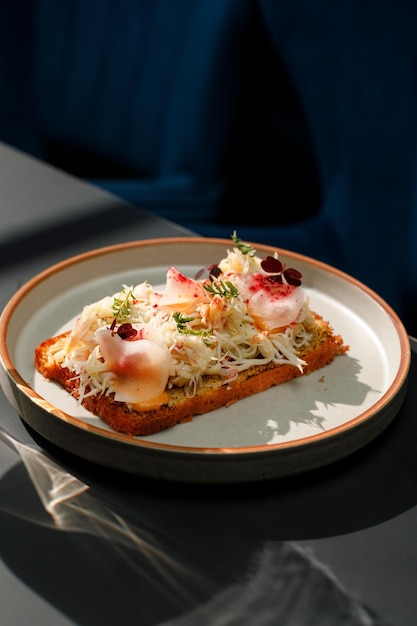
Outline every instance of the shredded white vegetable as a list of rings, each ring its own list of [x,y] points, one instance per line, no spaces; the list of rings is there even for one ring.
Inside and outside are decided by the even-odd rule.
[[[218,265],[228,280],[232,278],[237,290],[234,294],[206,293],[205,299],[197,298],[196,302],[185,300],[187,307],[181,302],[181,310],[173,304],[169,306],[158,306],[161,296],[147,281],[135,286],[122,286],[121,291],[85,307],[71,333],[66,347],[58,357],[62,359],[62,366],[70,369],[80,379],[79,400],[93,394],[111,393],[117,388],[117,376],[111,371],[101,355],[95,331],[104,326],[115,332],[122,323],[127,323],[140,334],[145,333],[146,338],[168,348],[171,364],[167,387],[184,387],[186,393],[193,394],[206,374],[223,376],[226,384],[241,372],[254,365],[291,363],[302,371],[304,361],[297,356],[297,351],[309,342],[310,336],[302,322],[311,318],[308,300],[305,296],[293,322],[284,328],[268,330],[257,320],[249,314],[247,303],[239,293],[239,276],[257,272],[262,274],[259,257],[242,253],[235,247]]]

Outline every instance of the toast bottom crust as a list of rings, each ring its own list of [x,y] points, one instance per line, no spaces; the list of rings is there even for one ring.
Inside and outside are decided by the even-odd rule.
[[[222,407],[226,407],[242,399],[286,382],[298,377],[307,375],[331,363],[337,355],[343,354],[348,350],[340,336],[334,335],[328,323],[316,316],[319,331],[316,335],[312,345],[304,349],[299,355],[306,363],[303,371],[291,364],[270,364],[254,366],[240,373],[236,379],[227,383],[221,377],[213,376],[204,377],[202,386],[198,388],[194,395],[187,395],[182,388],[167,389],[168,401],[156,408],[144,410],[133,409],[124,403],[115,401],[114,394],[103,394],[84,397],[81,403],[83,407],[101,419],[114,431],[133,436],[147,436],[185,422],[191,421],[194,416],[201,415]],[[54,356],[61,348],[68,332],[40,343],[35,350],[35,368],[46,378],[60,384],[74,397],[78,396],[78,380],[68,368],[63,368]]]

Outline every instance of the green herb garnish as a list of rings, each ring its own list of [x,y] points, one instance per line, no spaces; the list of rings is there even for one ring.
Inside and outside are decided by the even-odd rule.
[[[251,245],[243,243],[243,242],[237,235],[235,230],[231,236],[232,240],[238,249],[242,254],[247,255],[254,256],[254,255],[256,251]]]
[[[226,299],[236,298],[239,294],[238,289],[229,281],[225,281],[220,280],[218,281],[213,281],[209,284],[204,285],[204,289],[212,296],[218,295]]]
[[[205,329],[199,329],[199,330],[191,328],[187,325],[195,319],[194,317],[185,317],[181,312],[176,312],[173,314],[173,318],[177,325],[178,331],[182,334],[195,335],[199,336],[206,337],[210,335],[209,331]]]
[[[122,298],[114,297],[112,306],[113,314],[115,318],[118,323],[122,323],[122,322],[130,319],[131,313],[131,308],[133,297],[132,291],[130,288],[128,291],[124,290],[120,293],[125,297]]]

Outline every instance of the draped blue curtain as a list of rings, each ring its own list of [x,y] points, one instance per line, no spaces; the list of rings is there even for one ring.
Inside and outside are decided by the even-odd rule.
[[[120,195],[137,206],[184,224],[202,235],[228,237],[235,228],[240,237],[298,251],[328,262],[359,278],[382,295],[414,329],[417,325],[417,225],[416,210],[417,40],[415,33],[417,5],[406,0],[391,1],[325,0],[81,0],[0,0],[0,138]]]

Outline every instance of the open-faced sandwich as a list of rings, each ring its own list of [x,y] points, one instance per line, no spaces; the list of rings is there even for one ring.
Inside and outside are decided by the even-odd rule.
[[[165,286],[158,290],[146,281],[135,286],[122,286],[120,291],[84,307],[72,330],[45,340],[35,349],[35,367],[44,377],[61,385],[89,411],[100,418],[116,431],[132,435],[149,435],[193,418],[290,380],[310,373],[331,363],[336,356],[344,354],[348,349],[326,320],[309,308],[309,300],[302,286],[302,276],[296,269],[283,266],[277,254],[261,259],[252,246],[244,243],[233,233],[233,245],[224,258],[191,277],[182,274],[174,266],[167,269]]]

